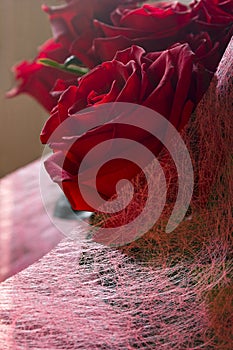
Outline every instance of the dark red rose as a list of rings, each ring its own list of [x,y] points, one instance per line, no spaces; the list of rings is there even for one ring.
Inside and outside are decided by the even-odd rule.
[[[129,6],[138,1],[132,0],[85,0],[87,1],[79,0],[69,0],[66,5],[49,7],[44,5],[43,10],[49,14],[52,29],[55,40],[61,43],[71,54],[76,55],[79,60],[85,65],[89,67],[95,66],[100,61],[91,53],[91,47],[94,39],[99,36],[98,29],[97,31],[93,24],[93,19],[97,19],[106,23],[110,23],[110,14],[117,6],[121,4]]]
[[[220,9],[224,11],[226,13],[233,15],[233,4],[232,0],[215,0],[215,1],[218,5]]]
[[[204,0],[199,1],[195,0],[191,5],[193,15],[196,16],[194,23],[197,31],[208,31],[209,34],[213,34],[217,33],[228,26],[233,23],[233,0],[212,0],[214,1]]]
[[[166,37],[169,35],[174,34],[175,31],[181,27],[185,26],[190,20],[191,16],[191,9],[187,6],[183,4],[176,2],[156,2],[153,4],[145,4],[140,7],[135,6],[135,8],[131,9],[129,8],[119,7],[112,13],[111,17],[113,25],[117,27],[126,28],[134,28],[137,30],[136,37],[140,33],[147,33],[156,32],[159,37]]]
[[[190,7],[174,2],[166,2],[144,5],[140,8],[129,9],[123,8],[117,8],[112,14],[112,25],[95,20],[94,22],[99,31],[99,37],[94,40],[92,48],[92,55],[95,54],[102,61],[111,60],[119,48],[122,50],[132,45],[137,45],[141,46],[147,51],[158,51],[166,49],[171,45],[177,42],[188,42],[191,46],[193,50],[200,47],[200,38],[208,37],[208,43],[201,44],[209,47],[208,52],[211,54],[204,59],[207,68],[215,71],[218,63],[227,45],[232,34],[233,22],[233,16],[227,10],[233,2],[232,0],[225,1],[212,1],[203,0],[192,3]],[[218,55],[219,59],[212,62],[212,50],[214,50],[214,57]]]
[[[58,78],[65,79],[70,79],[74,77],[74,75],[69,73],[59,71],[53,68],[43,66],[42,64],[37,63],[37,59],[47,58],[63,63],[64,61],[69,55],[68,51],[62,47],[60,43],[55,43],[53,39],[50,39],[39,48],[39,54],[32,62],[24,61],[12,68],[15,74],[15,78],[19,81],[19,85],[15,87],[7,93],[7,97],[13,97],[22,93],[26,93],[30,95],[36,99],[43,107],[49,111],[55,106],[57,102],[57,98],[49,93]]]
[[[77,0],[69,0],[64,5],[51,7],[43,6],[43,8],[49,15],[55,40],[61,44],[71,55],[75,55],[82,65],[92,68],[98,64],[107,60],[112,60],[117,51],[125,49],[133,45],[137,45],[142,47],[148,52],[165,50],[170,46],[177,42],[187,42],[187,36],[199,35],[201,31],[207,31],[213,43],[217,41],[221,42],[232,23],[233,18],[232,14],[227,12],[233,0],[220,1],[206,1],[208,0],[194,1],[190,7],[176,2],[157,2],[140,6],[138,2],[134,0],[89,0],[85,1]],[[223,52],[226,46],[226,44],[222,50]]]
[[[131,45],[140,45],[147,51],[157,51],[166,49],[172,44],[180,40],[180,30],[190,23],[191,19],[191,9],[187,6],[174,2],[166,2],[162,3],[146,4],[141,7],[130,8],[119,7],[111,14],[112,24],[107,24],[97,20],[95,20],[95,26],[99,31],[99,38],[94,40],[93,49],[94,53],[103,61],[107,59],[112,59],[119,46],[122,50],[123,49]]]
[[[188,43],[196,56],[196,61],[202,64],[204,67],[213,72],[215,72],[221,59],[233,33],[233,26],[232,26],[224,31],[222,31],[220,35],[215,37],[215,40],[211,39],[211,36],[206,32],[202,32],[195,34],[191,34],[193,33],[187,35],[184,41]]]
[[[195,63],[195,56],[188,44],[176,44],[168,50],[147,54],[142,48],[135,46],[117,53],[116,57],[111,61],[105,62],[91,71],[85,76],[79,79],[77,86],[73,85],[66,89],[60,98],[57,105],[53,110],[49,119],[46,123],[41,134],[41,142],[50,144],[55,153],[46,163],[46,167],[52,178],[61,186],[74,209],[92,210],[81,197],[77,183],[77,172],[81,161],[87,152],[102,141],[116,137],[131,138],[133,134],[135,139],[147,147],[156,155],[161,151],[161,144],[142,130],[136,130],[132,127],[121,127],[113,123],[118,117],[108,116],[105,125],[98,127],[83,135],[83,131],[87,127],[91,129],[97,118],[105,118],[105,116],[78,112],[87,107],[103,105],[108,102],[127,102],[146,106],[160,113],[166,118],[179,130],[186,124],[200,97],[200,93],[196,89],[202,86],[203,81],[210,81],[211,74],[200,65]],[[117,171],[111,163],[107,165],[97,178],[99,193],[109,200],[115,192],[115,185],[120,177],[130,179],[138,173],[138,168],[130,164],[126,164],[120,159],[117,163]],[[93,164],[89,164],[83,175],[86,179],[90,178],[96,166],[97,159],[93,159]],[[66,121],[64,129],[59,127],[63,121]],[[92,188],[88,188],[88,179],[87,188],[91,194]],[[66,161],[63,166],[64,156]],[[108,152],[105,148],[102,152]],[[77,141],[72,144],[77,137]]]

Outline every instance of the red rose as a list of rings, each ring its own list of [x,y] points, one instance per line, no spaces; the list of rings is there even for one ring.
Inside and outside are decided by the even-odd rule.
[[[172,44],[179,41],[180,37],[180,30],[190,22],[191,18],[191,9],[182,4],[170,2],[163,3],[146,4],[141,7],[133,6],[131,8],[119,7],[111,14],[112,24],[105,23],[99,20],[94,21],[95,27],[98,31],[98,37],[94,40],[91,53],[102,61],[109,60],[113,58],[117,50],[122,50],[132,45],[137,45],[141,46],[147,51],[157,51],[166,49]]]
[[[73,85],[64,91],[45,125],[41,135],[41,139],[43,143],[49,142],[55,153],[46,163],[46,167],[52,178],[61,186],[74,209],[93,210],[82,200],[77,183],[77,173],[80,162],[87,152],[101,141],[116,137],[131,138],[133,134],[135,139],[142,143],[157,156],[162,146],[142,130],[132,130],[131,126],[122,128],[110,123],[115,120],[108,120],[105,125],[96,128],[86,134],[82,135],[83,127],[91,127],[96,120],[96,115],[90,114],[76,114],[87,107],[100,105],[109,102],[130,102],[149,107],[157,111],[166,118],[179,130],[185,125],[198,101],[200,94],[197,90],[205,79],[209,82],[211,75],[202,66],[194,64],[195,56],[187,44],[177,44],[165,51],[146,54],[142,48],[135,46],[118,53],[112,61],[103,63],[78,80],[78,86]],[[99,191],[106,199],[111,198],[115,191],[115,184],[119,178],[131,179],[138,171],[137,166],[126,164],[119,159],[116,170],[112,165],[107,166],[97,179]],[[94,159],[93,164],[89,164],[86,170],[86,180],[90,177],[98,161]],[[56,129],[65,119],[67,122],[64,129]],[[79,139],[71,146],[74,138]],[[64,165],[62,158],[66,155]],[[90,194],[92,189],[88,188]]]
[[[206,31],[213,43],[218,41],[223,46],[219,48],[222,55],[227,45],[227,42],[222,43],[222,41],[230,41],[227,33],[233,26],[233,15],[227,11],[233,4],[233,0],[223,1],[216,1],[201,0],[193,2],[190,6],[183,5],[176,2],[156,2],[150,5],[146,4],[139,8],[130,9],[118,8],[111,14],[112,24],[108,24],[95,20],[95,25],[99,32],[99,37],[95,39],[92,48],[92,54],[96,55],[102,61],[112,59],[118,49],[124,49],[132,45],[140,45],[147,51],[155,51],[167,49],[171,45],[177,42],[186,42],[188,37],[198,35],[203,31]],[[227,36],[227,40],[223,39]]]
[[[129,5],[138,1],[134,0],[85,0],[87,1],[79,0],[68,0],[66,5],[49,7],[44,5],[43,10],[49,14],[51,24],[54,38],[64,46],[72,55],[76,55],[84,65],[91,67],[95,66],[100,61],[91,53],[91,48],[93,41],[99,34],[93,24],[93,19],[97,19],[109,24],[110,20],[110,13],[120,4]]]
[[[221,10],[222,10],[226,13],[233,15],[233,1],[231,0],[215,0]]]
[[[15,87],[7,93],[7,97],[13,97],[22,93],[26,93],[30,95],[36,99],[42,106],[49,111],[55,106],[57,102],[57,98],[51,95],[50,91],[58,78],[65,79],[70,79],[74,77],[74,75],[69,73],[59,71],[53,68],[43,66],[42,64],[37,63],[37,59],[48,58],[63,63],[64,61],[69,55],[68,51],[62,47],[60,43],[55,43],[53,39],[50,39],[39,48],[39,54],[32,62],[24,61],[12,68],[15,73],[15,78],[19,81],[19,85]]]
[[[211,34],[218,33],[222,29],[226,28],[228,26],[233,23],[233,0],[211,0],[213,1],[205,0],[195,1],[195,2],[190,5],[191,6],[193,15],[196,16],[195,22],[196,30],[201,31],[207,31]]]
[[[155,3],[138,8],[137,1],[133,0],[89,0],[85,1],[77,0],[67,0],[65,5],[52,7],[44,6],[44,10],[49,13],[55,39],[58,43],[51,40],[43,45],[37,58],[32,62],[25,61],[14,68],[16,79],[21,81],[18,87],[12,89],[7,95],[9,97],[17,95],[22,92],[27,92],[38,100],[48,111],[56,104],[57,98],[49,93],[57,78],[64,79],[70,79],[74,77],[69,73],[62,72],[40,65],[35,61],[39,58],[50,58],[62,63],[69,55],[74,54],[84,64],[89,67],[93,67],[102,61],[111,60],[117,52],[136,44],[142,47],[148,52],[166,49],[176,42],[188,42],[202,64],[211,71],[215,71],[218,63],[227,45],[233,29],[232,22],[233,17],[231,7],[233,0],[195,1],[190,7],[174,2]],[[205,34],[199,31],[205,29]]]

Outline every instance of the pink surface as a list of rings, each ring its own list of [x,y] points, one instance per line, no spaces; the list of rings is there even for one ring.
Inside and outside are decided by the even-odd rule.
[[[8,277],[20,271],[37,260],[54,247],[63,237],[57,229],[52,224],[44,208],[41,198],[39,186],[39,176],[40,162],[37,161],[7,176],[0,181],[0,282]],[[50,185],[48,184],[48,190],[50,190]]]

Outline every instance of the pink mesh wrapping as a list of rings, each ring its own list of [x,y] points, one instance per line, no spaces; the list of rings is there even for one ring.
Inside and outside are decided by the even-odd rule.
[[[92,242],[86,241],[75,242],[65,239],[52,251],[38,262],[2,283],[0,287],[0,349],[157,349],[209,349],[230,350],[232,346],[232,266],[232,183],[232,101],[233,93],[232,74],[233,70],[232,59],[233,40],[232,39],[219,66],[216,76],[184,133],[194,166],[196,184],[194,196],[189,215],[179,228],[170,234],[165,234],[162,229],[164,222],[169,214],[169,204],[162,218],[150,232],[139,240],[119,249],[107,248]],[[171,205],[173,200],[171,195],[170,201]],[[143,200],[144,191],[141,194]]]

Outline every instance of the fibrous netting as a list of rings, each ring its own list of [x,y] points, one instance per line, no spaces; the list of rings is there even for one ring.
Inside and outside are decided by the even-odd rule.
[[[88,240],[72,241],[67,239],[62,242],[51,252],[37,263],[1,284],[0,318],[1,322],[0,335],[0,349],[167,349],[209,349],[230,350],[233,342],[231,328],[233,323],[232,310],[233,299],[232,290],[232,199],[232,122],[233,72],[232,57],[233,41],[231,41],[219,66],[217,73],[204,97],[198,106],[183,135],[193,163],[195,179],[195,185],[193,199],[185,219],[173,233],[164,233],[164,227],[174,201],[172,191],[176,192],[176,182],[171,160],[164,152],[161,158],[165,172],[170,173],[170,194],[167,205],[159,221],[147,234],[135,241],[120,248],[109,248]],[[138,203],[143,203],[146,191],[141,188],[138,192],[139,199]],[[96,214],[96,221],[104,219],[101,215]],[[136,185],[140,181],[140,177],[135,180]],[[130,214],[126,210],[125,217]]]

